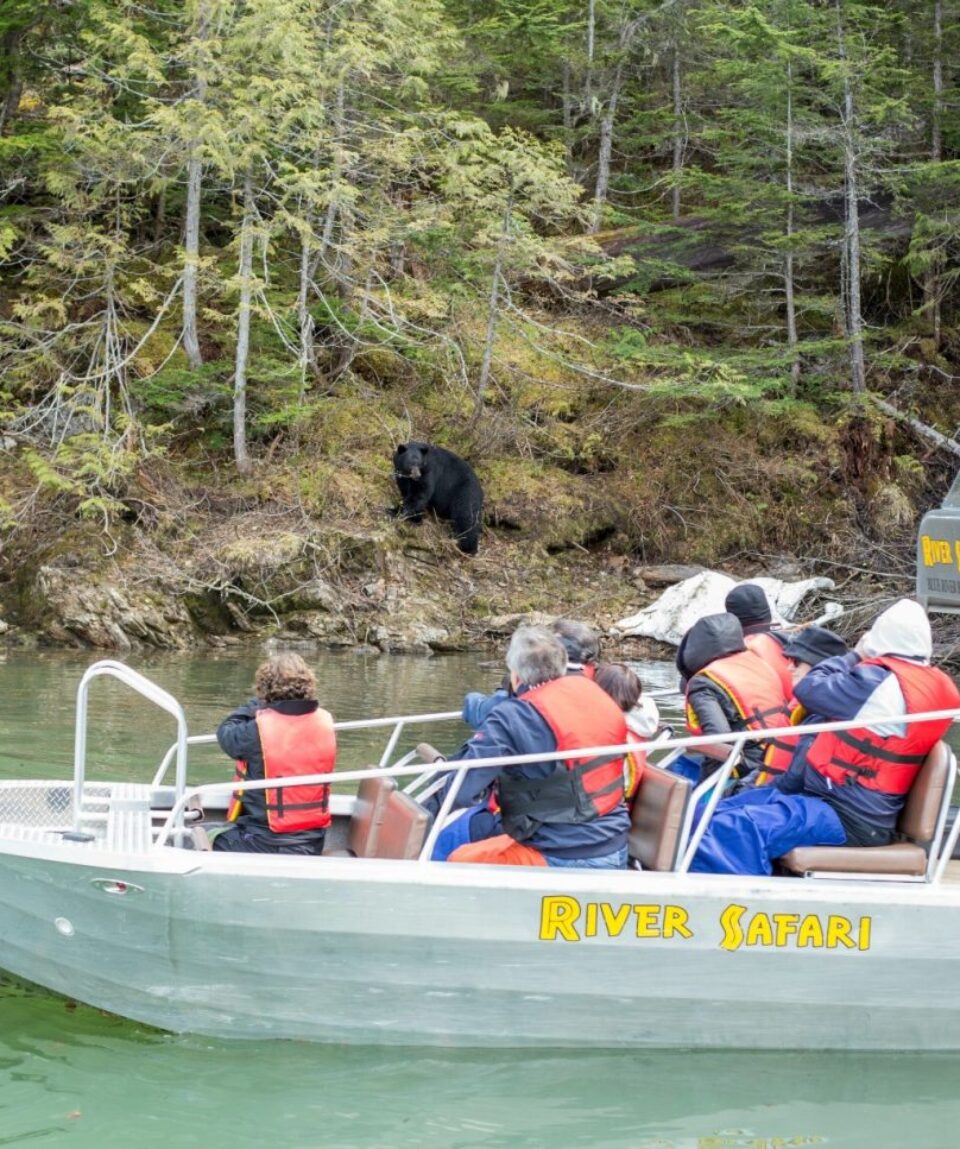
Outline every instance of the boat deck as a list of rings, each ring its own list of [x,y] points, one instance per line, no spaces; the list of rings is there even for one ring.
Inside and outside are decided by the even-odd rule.
[[[158,826],[168,811],[157,804],[158,792],[148,785],[132,783],[94,783],[85,786],[82,812],[79,827],[74,826],[72,815],[72,787],[59,784],[31,783],[5,783],[0,786],[0,835],[7,840],[52,843],[69,842],[73,845],[134,853],[146,852],[151,846]]]

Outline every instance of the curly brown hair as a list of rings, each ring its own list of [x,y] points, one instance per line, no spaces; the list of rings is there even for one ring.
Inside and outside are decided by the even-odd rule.
[[[295,699],[316,700],[316,681],[313,673],[302,658],[297,653],[283,652],[268,659],[257,668],[254,682],[256,697],[264,703]]]

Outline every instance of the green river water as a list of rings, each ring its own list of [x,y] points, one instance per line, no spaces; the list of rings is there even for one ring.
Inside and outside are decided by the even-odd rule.
[[[806,1145],[951,1149],[960,1142],[960,1056],[618,1052],[586,1054],[328,1047],[295,1042],[237,1043],[162,1034],[28,987],[0,981],[0,1145],[142,1148],[167,1146],[366,1149],[507,1147],[625,1149],[778,1149]],[[89,657],[17,652],[0,661],[0,777],[70,777],[75,688]],[[341,719],[457,708],[466,688],[492,688],[500,673],[465,655],[431,659],[324,654],[311,659],[318,672],[321,699]],[[111,681],[92,688],[89,777],[147,779],[172,739],[172,722]],[[210,732],[228,709],[248,697],[256,654],[230,653],[128,659],[183,701],[192,733]],[[381,736],[356,735],[342,741],[341,763],[360,767],[381,744]],[[230,768],[215,749],[198,752],[190,777],[212,782]],[[675,679],[670,666],[649,663],[640,668],[649,687],[667,688]],[[426,735],[441,748],[453,747],[463,730],[453,725],[447,733],[417,731],[408,744]]]

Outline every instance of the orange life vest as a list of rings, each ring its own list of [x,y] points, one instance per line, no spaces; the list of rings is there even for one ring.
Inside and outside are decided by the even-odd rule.
[[[647,757],[645,752],[639,749],[633,749],[625,755],[623,772],[624,780],[624,794],[627,801],[631,801],[639,788],[646,765]]]
[[[790,700],[793,696],[793,685],[791,665],[784,653],[783,645],[768,632],[758,632],[753,634],[745,635],[744,640],[748,649],[759,656],[775,670],[781,682],[785,699]]]
[[[790,725],[790,714],[779,678],[771,665],[749,650],[736,653],[717,659],[698,672],[720,686],[734,704],[747,729],[752,730],[770,729]],[[782,774],[789,768],[797,739],[770,739],[765,742],[764,764],[766,774]],[[702,734],[695,712],[687,702],[687,729],[692,735]]]
[[[838,784],[855,781],[866,788],[894,795],[906,795],[927,755],[952,723],[948,718],[908,724],[904,735],[878,735],[865,727],[842,731],[822,733],[816,736],[807,753],[806,760],[818,773]],[[863,665],[881,665],[896,676],[909,714],[960,708],[960,692],[950,677],[936,668],[891,656],[863,659]]]
[[[498,788],[504,829],[517,840],[522,841],[534,833],[538,825],[546,822],[565,824],[587,822],[613,811],[624,797],[623,754],[613,754],[594,758],[572,758],[557,762],[554,774],[537,779],[501,773]],[[594,681],[581,675],[570,675],[547,682],[524,693],[521,698],[543,717],[553,734],[558,752],[593,746],[617,745],[627,742],[627,727],[623,711]]]
[[[322,708],[307,714],[287,715],[267,707],[257,711],[255,717],[263,758],[265,779],[333,772],[336,754],[336,740],[332,716]],[[330,825],[329,784],[308,784],[264,789],[268,828],[279,833],[324,829]],[[234,821],[242,810],[243,790],[239,787],[234,793],[228,817]],[[241,783],[247,778],[247,762],[237,761],[235,779]]]

